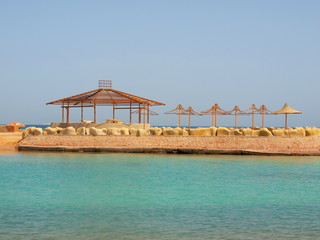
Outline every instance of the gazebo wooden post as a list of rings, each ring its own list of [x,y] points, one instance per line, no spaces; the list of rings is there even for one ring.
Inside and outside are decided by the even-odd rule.
[[[62,123],[64,123],[64,101],[62,104],[61,110],[62,108]]]
[[[130,100],[130,125],[132,122],[132,102]]]
[[[147,113],[148,111],[147,120],[148,125],[150,122],[150,107],[151,106],[147,105]]]
[[[139,117],[138,122],[141,123],[141,104],[139,102]]]
[[[143,125],[144,127],[144,131],[146,128],[146,108],[144,105],[143,109],[144,121],[143,119],[144,123]]]
[[[69,123],[70,119],[70,112],[69,103],[68,101],[67,114],[67,123]]]
[[[94,123],[96,123],[96,101],[94,104]]]
[[[85,121],[84,120],[84,114],[83,101],[81,103],[81,122]]]

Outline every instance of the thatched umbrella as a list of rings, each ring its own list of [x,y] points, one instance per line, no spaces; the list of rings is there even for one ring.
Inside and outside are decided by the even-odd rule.
[[[255,104],[252,104],[248,109],[244,111],[246,114],[251,114],[252,116],[252,127],[253,129],[255,124],[254,121],[255,121],[254,119],[255,113],[259,113],[257,114],[261,113],[258,111],[260,110],[256,108]]]
[[[177,104],[179,105],[174,109],[165,113],[166,114],[174,114],[178,115],[178,127],[180,127],[181,123],[181,115],[186,115],[184,114],[186,110],[183,108],[181,104]]]
[[[259,109],[258,110],[262,117],[262,128],[264,128],[264,121],[265,115],[272,114],[272,113],[271,111],[267,109],[265,105],[261,105]]]
[[[235,128],[239,127],[238,126],[238,115],[241,114],[249,114],[245,112],[240,110],[241,109],[237,106],[236,106],[231,110],[226,112],[227,115],[234,115],[235,117]]]
[[[225,115],[226,113],[226,111],[220,108],[218,104],[214,104],[210,109],[205,110],[201,112],[201,115],[211,115],[212,117],[212,126],[217,126],[217,115]]]
[[[191,122],[191,115],[198,115],[198,116],[202,115],[193,110],[193,109],[190,105],[185,111],[183,114],[184,115],[188,115],[188,127],[190,130]]]
[[[147,117],[152,116],[159,115],[159,114],[153,111],[152,111],[145,107],[142,107],[137,110],[132,112],[132,114],[141,114],[145,116],[149,116]],[[149,122],[150,124],[150,119]]]
[[[285,114],[285,127],[287,130],[288,126],[288,114],[299,114],[303,113],[299,111],[292,108],[286,103],[285,104],[285,105],[279,110],[272,113],[273,114]]]

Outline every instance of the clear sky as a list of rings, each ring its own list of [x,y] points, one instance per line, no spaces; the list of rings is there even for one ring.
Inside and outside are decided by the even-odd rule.
[[[153,110],[162,115],[151,118],[154,125],[176,125],[176,116],[161,114],[174,108],[179,102],[185,107],[191,106],[197,111],[205,110],[215,103],[228,111],[238,104],[241,109],[246,109],[253,103],[259,106],[264,103],[271,111],[279,110],[286,101],[292,107],[304,113],[289,117],[289,126],[320,126],[320,13],[320,0],[270,0],[266,1],[228,0],[154,0],[70,1],[66,0],[44,1],[21,0],[9,1],[1,0],[0,5],[0,54],[1,108],[0,123],[8,123],[14,121],[25,123],[43,123],[61,121],[61,109],[57,106],[46,106],[45,103],[98,88],[98,79],[113,79],[113,88],[122,91],[166,103],[165,107],[154,107]],[[268,116],[265,123],[270,126],[283,126],[283,116]],[[98,121],[111,118],[111,109],[106,107],[98,110]],[[193,125],[210,125],[210,117],[193,117]],[[220,116],[218,124],[223,125],[233,125],[233,116]],[[250,117],[242,116],[239,120],[239,125],[250,125]],[[71,113],[71,121],[79,121],[80,117],[78,110]],[[118,113],[117,118],[127,121],[128,113],[123,111]],[[85,119],[92,120],[92,110],[87,109],[85,115]],[[182,123],[187,124],[186,117]],[[257,119],[256,126],[261,123]]]

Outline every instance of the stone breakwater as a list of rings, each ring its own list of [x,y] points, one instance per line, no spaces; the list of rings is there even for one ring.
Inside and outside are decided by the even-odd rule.
[[[301,127],[285,129],[269,128],[244,128],[238,129],[221,127],[199,128],[192,129],[163,127],[161,128],[151,128],[147,130],[131,128],[98,128],[92,127],[88,128],[84,127],[75,128],[70,126],[65,128],[55,127],[49,127],[43,130],[40,128],[30,127],[26,129],[23,135],[24,137],[28,136],[51,135],[76,136],[76,135],[85,136],[89,135],[92,136],[132,136],[219,136],[224,137],[235,136],[240,137],[244,136],[246,137],[250,136],[259,137],[295,137],[316,136],[320,136],[320,128],[310,127],[303,128]]]

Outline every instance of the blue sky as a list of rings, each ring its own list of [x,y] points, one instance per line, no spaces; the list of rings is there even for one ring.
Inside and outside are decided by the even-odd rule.
[[[44,103],[97,88],[99,79],[111,79],[115,89],[166,103],[165,107],[154,107],[153,110],[162,115],[151,118],[154,125],[173,125],[177,122],[175,116],[161,114],[175,107],[179,103],[186,107],[191,106],[197,111],[202,111],[217,103],[223,108],[229,110],[238,104],[242,110],[246,109],[253,103],[259,106],[264,103],[270,110],[278,110],[286,101],[291,106],[303,112],[303,115],[289,116],[289,126],[320,126],[319,88],[320,61],[320,1],[297,1],[293,0],[261,1],[174,0],[148,1],[131,0],[97,1],[28,1],[0,1],[0,52],[1,108],[0,123],[15,121],[26,123],[44,123],[61,121],[60,107],[54,106],[46,106]],[[283,116],[268,116],[265,123],[270,126],[283,126]],[[98,121],[111,118],[111,109],[106,107],[98,110]],[[193,125],[210,125],[210,117],[194,117]],[[221,116],[218,125],[233,125],[233,116]],[[250,117],[242,116],[239,120],[239,125],[250,126]],[[71,121],[79,121],[80,117],[78,110],[71,113]],[[127,121],[128,112],[119,112],[117,118]],[[92,119],[92,110],[86,110],[85,119]],[[257,119],[256,126],[261,123]]]

